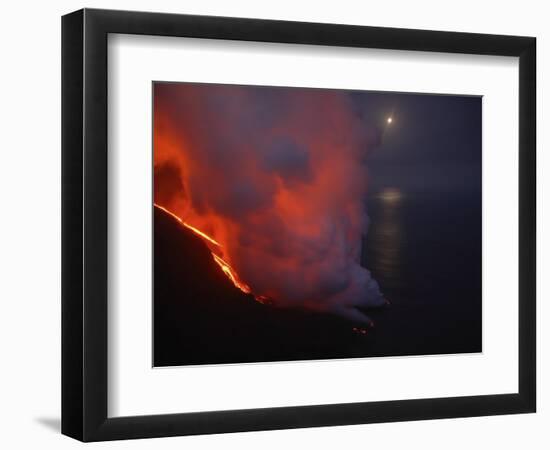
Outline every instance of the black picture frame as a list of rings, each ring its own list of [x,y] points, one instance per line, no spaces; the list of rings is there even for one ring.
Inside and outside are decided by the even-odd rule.
[[[84,9],[62,17],[62,433],[83,441],[93,441],[353,424],[536,412],[536,165],[536,38],[528,37],[430,31],[234,18]],[[109,33],[184,37],[333,46],[511,56],[519,57],[519,319],[519,392],[494,395],[286,407],[108,418],[107,413],[108,386],[107,375],[107,193],[107,38]]]

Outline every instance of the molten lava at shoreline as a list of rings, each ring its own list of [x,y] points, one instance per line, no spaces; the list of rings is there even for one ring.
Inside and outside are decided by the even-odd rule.
[[[252,293],[252,288],[242,281],[236,272],[221,256],[217,255],[214,251],[210,250],[212,255],[213,259],[223,272],[231,281],[236,287],[246,294],[254,295],[255,299],[260,303],[264,303],[268,301],[267,296],[257,296]],[[203,239],[221,249],[222,248],[221,244],[211,237],[197,228],[187,223],[174,213],[161,205],[154,203],[154,206],[165,212],[175,219],[184,227]]]

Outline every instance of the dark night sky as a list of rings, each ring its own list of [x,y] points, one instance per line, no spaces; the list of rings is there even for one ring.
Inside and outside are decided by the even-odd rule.
[[[378,123],[384,130],[381,145],[370,155],[368,162],[371,184],[371,192],[375,193],[385,188],[394,187],[406,192],[415,192],[437,191],[443,193],[451,191],[459,191],[477,193],[481,192],[481,117],[482,101],[481,97],[468,96],[359,92],[350,93],[357,112],[368,123]],[[386,126],[385,121],[389,115],[393,116],[393,124]]]

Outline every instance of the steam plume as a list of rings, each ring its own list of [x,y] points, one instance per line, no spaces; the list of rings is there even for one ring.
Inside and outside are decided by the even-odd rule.
[[[365,206],[367,187],[366,153],[377,144],[379,133],[374,127],[367,126],[355,112],[350,97],[343,91],[283,88],[247,87],[220,85],[156,83],[154,89],[154,133],[155,201],[175,212],[188,223],[206,232],[222,245],[224,260],[230,264],[256,295],[268,297],[280,306],[305,308],[336,313],[358,322],[368,322],[368,318],[357,307],[379,306],[385,302],[377,283],[360,263],[361,239],[369,227]]]

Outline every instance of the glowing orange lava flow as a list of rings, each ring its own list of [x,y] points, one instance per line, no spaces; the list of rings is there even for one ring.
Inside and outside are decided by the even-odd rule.
[[[214,260],[220,267],[225,275],[232,281],[234,285],[246,294],[251,294],[252,292],[250,287],[246,283],[242,282],[234,269],[223,259],[215,253],[211,251]],[[154,206],[162,210],[177,220],[182,225],[204,239],[220,248],[222,248],[221,244],[203,232],[185,222],[178,216],[162,206],[154,203]],[[263,304],[267,299],[265,296],[258,296],[254,298]]]
[[[161,206],[155,203],[154,202],[154,206],[155,206],[167,213],[177,220],[180,223],[184,226],[192,231],[196,234],[212,243],[213,244],[220,247],[222,246],[215,240],[206,234],[194,227],[185,222],[178,216],[172,212]]]
[[[251,288],[246,284],[239,279],[238,276],[234,270],[229,264],[220,257],[213,253],[212,254],[215,262],[220,266],[222,270],[234,284],[237,287],[242,291],[248,294],[251,294]]]

